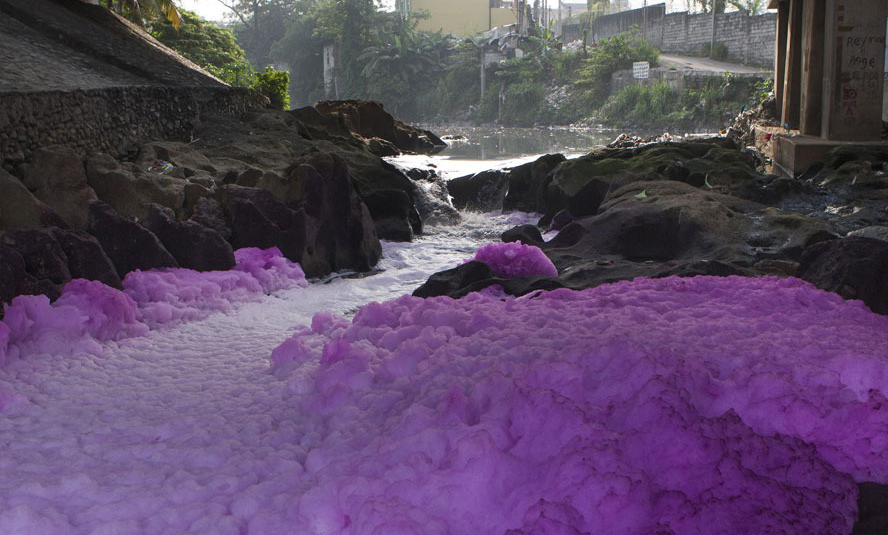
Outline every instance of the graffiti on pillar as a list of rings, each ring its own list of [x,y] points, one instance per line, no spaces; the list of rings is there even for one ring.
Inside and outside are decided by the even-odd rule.
[[[861,119],[862,111],[867,109],[871,103],[877,100],[881,103],[884,78],[885,28],[883,24],[878,24],[856,18],[852,21],[840,4],[837,20],[837,60],[839,88],[838,94],[840,115],[846,123],[854,123]]]

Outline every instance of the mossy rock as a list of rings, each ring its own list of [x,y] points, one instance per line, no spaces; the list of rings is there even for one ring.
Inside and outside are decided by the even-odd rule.
[[[562,209],[569,209],[574,216],[593,214],[604,197],[598,194],[640,180],[675,180],[698,187],[715,188],[727,193],[754,180],[759,175],[744,153],[734,149],[729,141],[717,142],[659,143],[631,149],[596,151],[576,159],[563,162],[555,170],[546,195],[545,220]]]
[[[867,161],[875,164],[888,161],[888,147],[857,146],[849,145],[837,147],[828,152],[823,159],[824,166],[830,168],[838,170],[846,164],[853,161]]]

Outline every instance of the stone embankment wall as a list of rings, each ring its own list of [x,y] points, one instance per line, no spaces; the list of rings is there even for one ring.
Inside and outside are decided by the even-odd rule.
[[[8,170],[29,158],[32,151],[39,147],[57,144],[69,146],[83,154],[93,151],[105,152],[119,158],[133,156],[138,144],[151,139],[162,139],[188,141],[202,113],[218,113],[235,116],[251,109],[266,107],[267,97],[245,89],[222,87],[179,87],[143,86],[67,91],[28,92],[0,92],[0,162]]]
[[[704,45],[711,43],[712,35],[712,14],[666,13],[664,4],[657,4],[646,8],[631,10],[609,15],[604,15],[593,21],[589,29],[588,42],[637,30],[645,39],[662,52],[689,55],[698,55]],[[716,41],[725,44],[728,50],[728,61],[773,68],[775,53],[777,13],[750,16],[743,11],[720,14],[716,15]],[[582,24],[564,25],[564,42],[582,38]]]

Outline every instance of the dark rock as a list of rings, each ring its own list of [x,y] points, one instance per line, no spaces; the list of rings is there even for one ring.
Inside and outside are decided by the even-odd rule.
[[[745,154],[733,148],[731,143],[726,141],[710,140],[704,142],[658,143],[631,149],[602,149],[559,164],[553,171],[546,191],[545,224],[558,211],[566,209],[574,216],[594,215],[608,192],[638,181],[668,180],[728,193],[753,181],[757,175],[754,167],[746,158]]]
[[[512,228],[504,232],[501,237],[501,242],[519,242],[525,245],[541,246],[544,242],[538,226],[528,224],[524,224]]]
[[[0,230],[37,228],[52,225],[68,228],[68,224],[47,205],[35,197],[24,185],[20,180],[0,168]]]
[[[215,231],[227,241],[231,237],[232,231],[229,222],[226,218],[225,213],[220,203],[215,198],[209,197],[205,197],[197,200],[190,220],[200,224]]]
[[[220,190],[220,201],[227,213],[231,232],[230,241],[234,249],[246,247],[257,247],[261,248],[278,247],[285,257],[297,262],[302,262],[302,257],[306,247],[306,216],[304,210],[294,210],[276,198],[269,192],[262,189],[228,185]],[[303,270],[308,268],[303,264]]]
[[[180,267],[192,269],[198,271],[230,270],[235,264],[235,259],[231,245],[217,232],[194,221],[187,221],[179,222],[174,219],[171,211],[159,205],[151,205],[149,216],[143,225],[157,237],[174,258]]]
[[[88,185],[85,171],[80,157],[71,147],[53,146],[35,150],[25,173],[23,182],[36,197],[49,206],[71,226],[75,228],[84,229],[87,223],[89,202],[97,198],[92,188]]]
[[[858,519],[854,526],[852,535],[883,535],[888,532],[888,485],[866,482],[858,483]]]
[[[96,238],[112,262],[121,278],[135,269],[145,270],[164,267],[178,267],[177,262],[156,236],[144,227],[119,215],[109,204],[99,201],[94,201],[89,205],[90,215],[87,231]]]
[[[509,182],[508,191],[503,201],[503,210],[507,211],[514,210],[529,212],[542,212],[546,209],[545,200],[548,183],[551,179],[550,173],[562,162],[567,159],[561,154],[549,154],[541,157],[534,161],[513,168],[509,173]]]
[[[375,138],[386,141],[401,151],[414,153],[429,154],[442,150],[446,145],[443,141],[430,131],[417,128],[408,125],[384,111],[382,104],[374,101],[356,100],[344,100],[340,101],[322,101],[315,106],[319,113],[341,117],[348,129],[369,140]]]
[[[29,229],[25,230],[9,230],[2,236],[2,243],[18,252],[24,260],[26,271],[37,279],[45,279],[57,285],[63,285],[72,279],[68,264],[68,259],[63,249],[53,236],[52,231],[48,229]]]
[[[538,290],[551,290],[564,287],[563,283],[554,278],[533,276],[513,279],[502,279],[495,276],[488,265],[479,261],[470,261],[455,268],[437,273],[432,275],[426,283],[413,292],[414,296],[423,298],[439,296],[447,296],[458,299],[472,292],[478,291],[493,285],[500,285],[508,295],[523,295]]]
[[[83,230],[70,230],[51,228],[51,233],[66,255],[70,274],[73,279],[79,278],[99,281],[111,287],[122,289],[121,280],[113,264],[95,237]]]
[[[881,314],[888,314],[888,243],[877,239],[861,237],[848,237],[843,239],[826,241],[812,245],[805,250],[800,262],[798,276],[824,290],[837,293],[846,299],[860,299],[874,312]]]
[[[23,258],[15,249],[0,243],[0,319],[2,319],[4,311],[2,305],[9,302],[16,296],[20,294],[20,289],[24,286],[23,282],[29,277],[25,268],[25,263]]]
[[[410,197],[404,192],[400,190],[376,190],[362,195],[362,199],[366,205],[374,221],[377,234],[380,239],[395,241],[409,242],[413,239],[415,230],[411,224],[411,218],[418,220],[419,216]]]
[[[307,232],[309,257],[324,259],[326,272],[348,269],[367,271],[378,262],[381,255],[381,248],[369,210],[354,187],[350,170],[345,160],[334,154],[312,153],[289,171],[291,180],[298,180],[304,183],[304,198],[303,205],[310,218],[311,225]],[[413,209],[408,219],[415,233],[421,233],[421,223]],[[307,273],[311,271],[303,266]]]
[[[392,142],[379,138],[374,137],[367,140],[367,144],[370,151],[374,154],[381,157],[392,156],[398,156],[401,152]]]
[[[865,237],[879,239],[888,242],[888,226],[870,226],[855,230],[849,233],[848,236]]]
[[[290,168],[284,177],[292,186],[292,191],[300,191],[299,199],[289,203],[283,202],[267,190],[228,185],[220,190],[219,200],[227,213],[232,231],[230,241],[234,247],[278,247],[286,257],[301,264],[307,275],[314,277],[345,269],[366,271],[376,264],[381,254],[381,249],[369,211],[352,185],[346,163],[336,155],[311,153]]]
[[[413,201],[423,225],[453,225],[462,221],[459,213],[450,203],[446,182],[433,175],[418,179],[411,177],[411,182],[413,197]]]
[[[453,204],[458,209],[485,212],[502,209],[503,201],[509,186],[509,173],[498,170],[491,170],[452,179],[447,184],[448,191],[453,198]]]
[[[143,220],[147,217],[150,204],[158,204],[172,209],[179,217],[185,213],[185,186],[189,183],[185,179],[147,171],[131,163],[122,163],[105,154],[93,154],[87,160],[86,171],[89,184],[93,189],[100,200],[108,204],[122,217]]]
[[[422,298],[445,295],[452,296],[475,284],[480,283],[473,291],[479,290],[492,284],[491,280],[496,278],[490,267],[485,263],[473,260],[451,269],[433,274],[425,283],[414,291],[412,295]]]
[[[560,230],[570,223],[576,219],[569,210],[565,209],[558,212],[554,215],[549,223],[548,228],[549,231],[555,231]]]

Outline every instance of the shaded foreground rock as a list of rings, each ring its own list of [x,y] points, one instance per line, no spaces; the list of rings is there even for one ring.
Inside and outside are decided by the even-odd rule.
[[[534,162],[541,170],[533,181],[528,179],[533,167],[524,166],[518,178],[510,177],[510,184],[518,184],[517,192],[509,191],[514,206],[545,206],[546,213],[539,223],[561,229],[555,237],[544,243],[538,227],[523,225],[503,233],[502,241],[516,241],[540,247],[557,267],[560,275],[549,284],[581,289],[638,277],[692,276],[696,275],[791,276],[807,272],[798,267],[803,254],[833,244],[842,233],[836,225],[847,226],[851,220],[793,212],[788,208],[800,198],[823,196],[813,188],[797,188],[787,183],[787,196],[767,192],[783,180],[758,174],[742,152],[730,149],[728,142],[665,143],[624,150],[600,150],[575,160],[561,161],[551,155]],[[456,296],[499,282],[478,272],[456,271],[447,275],[445,283],[420,291]],[[873,281],[866,282],[857,277],[853,293],[859,298],[857,285],[873,294],[880,267],[872,266],[859,272],[872,274]],[[541,285],[536,280],[532,284],[511,282],[507,292],[526,293]],[[498,197],[498,188],[488,188],[492,194],[479,202],[492,202]],[[836,281],[820,285],[825,288],[842,288]],[[780,207],[762,204],[759,200],[775,201]],[[553,222],[555,214],[564,221]]]
[[[538,276],[532,276],[510,279],[497,277],[486,263],[477,260],[473,260],[454,268],[434,274],[422,285],[414,291],[412,295],[418,297],[424,297],[447,296],[458,299],[472,292],[479,291],[490,286],[499,285],[508,294],[517,296],[526,294],[536,290],[552,290],[565,287],[564,283],[555,278]]]
[[[66,227],[68,225],[50,207],[35,197],[22,183],[19,179],[0,168],[0,231],[10,229],[23,229],[38,228],[51,225]]]
[[[26,169],[23,182],[36,197],[51,207],[72,227],[82,229],[87,225],[89,202],[97,199],[96,194],[87,182],[87,177],[80,157],[73,149],[62,146],[51,146],[34,151],[31,162]]]
[[[847,299],[860,299],[874,312],[888,315],[888,242],[867,237],[848,237],[843,239],[830,241],[813,245],[804,251],[799,267],[798,276],[822,289],[837,293]]]
[[[174,216],[163,207],[156,205],[151,205],[149,216],[144,226],[156,236],[173,257],[180,267],[201,271],[226,270],[231,269],[235,264],[235,259],[232,247],[218,232],[193,221],[175,221]]]
[[[509,172],[497,170],[491,170],[452,179],[447,184],[448,191],[453,198],[453,204],[457,209],[475,211],[486,212],[501,208],[509,186]]]
[[[334,271],[348,269],[366,271],[376,264],[381,254],[381,249],[369,211],[353,187],[344,161],[334,155],[316,153],[289,169],[286,178],[290,185],[301,193],[289,202],[284,202],[265,189],[228,185],[221,189],[218,196],[231,228],[231,242],[234,248],[278,246],[286,257],[300,263],[308,276],[315,277]]]
[[[114,265],[118,273],[123,275],[137,269],[144,270],[166,267],[179,267],[177,262],[156,236],[144,227],[119,215],[110,205],[100,201],[94,201],[89,205],[90,215],[87,231],[96,238]]]
[[[363,100],[320,101],[316,106],[319,113],[340,116],[349,130],[358,134],[368,140],[384,140],[400,151],[422,154],[430,154],[442,150],[446,145],[440,138],[430,131],[413,127],[387,113],[379,102]]]

